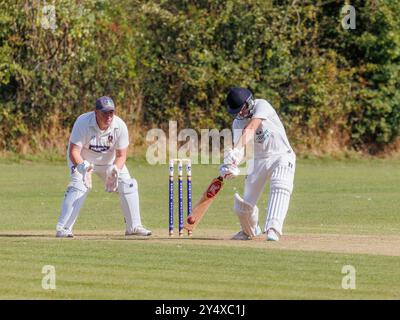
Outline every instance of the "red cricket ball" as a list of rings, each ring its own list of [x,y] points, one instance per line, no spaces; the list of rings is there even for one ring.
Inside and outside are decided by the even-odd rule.
[[[193,216],[189,216],[187,219],[188,224],[194,224],[195,222],[195,218]]]

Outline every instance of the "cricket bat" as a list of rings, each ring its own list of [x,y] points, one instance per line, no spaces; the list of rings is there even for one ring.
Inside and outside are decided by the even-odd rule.
[[[209,207],[216,197],[219,192],[222,188],[223,184],[223,179],[221,176],[214,178],[193,209],[191,214],[188,216],[187,221],[183,227],[190,232],[194,230],[207,211]]]

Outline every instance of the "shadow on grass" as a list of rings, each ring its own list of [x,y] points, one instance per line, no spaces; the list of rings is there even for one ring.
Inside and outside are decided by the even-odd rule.
[[[46,237],[51,237],[50,235],[46,234],[0,234],[0,238],[22,238],[27,237],[27,238]]]
[[[113,234],[93,234],[95,233],[87,234],[76,234],[71,238],[56,238],[55,235],[48,234],[29,234],[23,233],[19,234],[13,233],[0,233],[0,238],[38,238],[61,239],[89,240],[113,240],[136,241],[150,241],[154,240],[161,241],[191,241],[200,240],[207,241],[226,240],[228,239],[213,237],[174,237],[144,236],[120,236]]]

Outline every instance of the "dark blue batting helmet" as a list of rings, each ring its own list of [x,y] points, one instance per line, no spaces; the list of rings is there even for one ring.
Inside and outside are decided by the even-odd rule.
[[[226,100],[226,101],[228,105],[228,111],[229,113],[234,115],[238,114],[244,105],[246,103],[253,99],[253,97],[252,93],[249,89],[238,87],[234,87],[229,90]]]

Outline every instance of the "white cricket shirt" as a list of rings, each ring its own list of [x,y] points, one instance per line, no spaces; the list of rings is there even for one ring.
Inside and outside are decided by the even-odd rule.
[[[129,143],[129,138],[127,126],[122,119],[115,115],[108,129],[102,130],[98,127],[94,111],[80,115],[74,123],[69,142],[82,147],[81,155],[85,161],[86,160],[95,165],[106,165],[113,164],[115,157],[115,151],[118,149],[124,149],[128,147]],[[67,156],[69,167],[73,165],[69,157],[69,143],[68,146]]]
[[[248,119],[238,120],[240,119],[235,119],[232,126],[233,130],[234,142],[236,144],[242,133],[242,131],[252,118],[259,118],[263,120],[257,129],[254,138],[254,158],[266,158],[274,155],[291,154],[295,154],[288,140],[284,127],[275,110],[265,99],[255,99],[254,111],[252,117]]]

